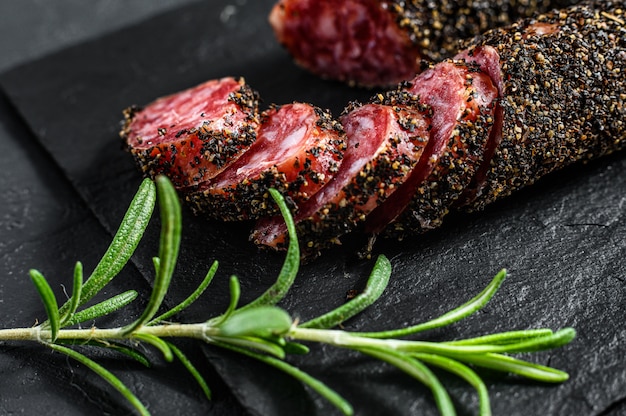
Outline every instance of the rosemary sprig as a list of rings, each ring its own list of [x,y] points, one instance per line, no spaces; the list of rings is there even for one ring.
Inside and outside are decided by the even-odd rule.
[[[146,344],[160,352],[166,361],[179,360],[197,382],[207,398],[211,397],[210,388],[194,365],[174,343],[175,339],[190,338],[240,353],[277,368],[309,386],[345,414],[353,414],[353,407],[330,387],[289,363],[286,358],[291,354],[306,354],[310,348],[301,342],[318,343],[354,350],[390,364],[413,377],[431,390],[441,414],[455,415],[454,405],[443,384],[429,367],[439,368],[463,379],[476,390],[480,401],[479,415],[491,415],[488,392],[478,373],[480,367],[519,375],[537,381],[553,383],[566,381],[569,375],[559,370],[515,358],[507,354],[545,350],[562,346],[572,341],[576,333],[571,327],[560,330],[540,329],[506,332],[447,342],[432,342],[405,338],[427,330],[452,324],[481,309],[494,295],[506,277],[506,270],[501,270],[484,290],[466,303],[428,322],[381,332],[350,332],[333,328],[367,308],[383,294],[391,275],[392,265],[384,255],[377,257],[363,293],[336,309],[301,324],[276,305],[286,294],[295,280],[299,267],[300,254],[294,222],[283,198],[274,190],[270,190],[286,222],[289,235],[289,247],[279,275],[274,284],[259,297],[247,305],[239,306],[240,286],[236,275],[230,278],[230,301],[225,313],[196,323],[166,323],[199,298],[216,275],[218,263],[214,263],[197,289],[178,305],[155,318],[171,283],[179,248],[182,222],[179,202],[174,188],[166,177],[158,177],[155,182],[145,179],[130,206],[111,245],[89,278],[83,282],[82,264],[78,261],[74,270],[72,297],[60,308],[51,287],[40,272],[31,269],[30,274],[44,305],[48,320],[35,327],[0,330],[0,341],[31,340],[71,357],[89,368],[109,383],[142,415],[149,414],[147,408],[116,376],[79,351],[83,345],[116,351],[145,365],[151,364],[139,345]],[[138,296],[136,291],[123,292],[91,306],[84,306],[115,277],[130,258],[147,226],[157,198],[161,213],[161,233],[158,257],[154,258],[156,277],[147,307],[137,319],[125,327],[79,329],[76,325],[108,315],[126,306]]]

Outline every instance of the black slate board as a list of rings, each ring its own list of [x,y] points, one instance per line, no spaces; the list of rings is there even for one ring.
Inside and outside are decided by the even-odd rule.
[[[466,321],[425,336],[431,339],[445,339],[511,329],[575,326],[579,335],[573,344],[561,349],[528,357],[570,372],[571,380],[561,385],[548,386],[485,373],[495,414],[581,415],[620,413],[626,396],[625,333],[626,279],[626,212],[626,160],[622,154],[560,172],[478,214],[451,217],[439,231],[401,243],[381,242],[375,250],[390,257],[395,268],[389,288],[376,305],[348,323],[348,329],[377,330],[422,321],[457,306],[479,292],[500,268],[506,267],[512,273],[496,298],[480,313]],[[103,225],[112,233],[128,201],[141,179],[128,156],[122,151],[117,134],[122,109],[131,104],[140,104],[211,78],[243,75],[267,102],[309,101],[338,113],[349,100],[367,97],[372,93],[317,79],[296,68],[272,37],[265,18],[273,0],[238,1],[217,0],[190,5],[97,40],[61,52],[1,75],[1,87]],[[248,224],[221,224],[185,215],[183,248],[170,303],[190,292],[214,259],[220,259],[221,269],[208,297],[185,315],[185,319],[201,319],[223,310],[227,301],[227,278],[232,272],[241,277],[244,299],[250,299],[270,284],[282,262],[281,256],[258,252],[247,240]],[[309,357],[294,362],[329,384],[355,404],[358,414],[436,414],[428,391],[395,370],[347,352],[315,347]],[[252,415],[329,414],[328,405],[280,374],[242,358],[210,348],[204,352]],[[305,319],[340,304],[348,290],[361,288],[372,263],[357,260],[347,248],[336,250],[303,267],[296,285],[280,306]],[[473,391],[458,380],[442,375],[461,414],[473,414],[477,404]],[[149,279],[157,232],[155,226],[133,260],[139,272]],[[105,399],[115,403],[122,399],[113,395]]]

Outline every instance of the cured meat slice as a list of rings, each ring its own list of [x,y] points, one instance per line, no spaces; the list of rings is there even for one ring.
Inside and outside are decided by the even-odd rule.
[[[301,206],[295,217],[303,252],[307,255],[315,255],[322,248],[339,242],[339,238],[364,221],[367,214],[394,192],[404,180],[419,158],[426,144],[428,138],[427,131],[429,123],[423,112],[398,106],[370,104],[353,108],[340,118],[346,132],[347,144],[343,162],[336,176],[308,201]],[[287,238],[286,229],[282,218],[275,217],[261,220],[253,230],[252,238],[256,243],[276,248],[284,247]]]
[[[513,25],[509,28],[491,31],[471,42],[469,49],[463,55],[478,62],[501,86],[500,135],[494,137],[493,154],[480,170],[480,176],[474,179],[474,189],[463,202],[468,210],[482,209],[488,204],[534,182],[548,173],[579,161],[592,159],[626,147],[626,11],[623,1],[599,1],[594,4],[583,5],[542,15]],[[494,65],[492,60],[484,57],[496,50],[499,58]]]
[[[389,85],[414,76],[420,59],[419,49],[415,48],[408,32],[399,27],[396,15],[376,0],[281,0],[273,8],[269,19],[278,40],[288,50],[299,65],[323,77],[370,86],[381,84]]]
[[[573,5],[580,0],[493,0],[487,1],[465,0],[444,0],[440,1],[422,0],[280,0],[271,11],[269,19],[279,42],[283,44],[299,65],[321,76],[366,86],[388,86],[411,78],[423,68],[423,61],[438,61],[453,56],[458,50],[460,40],[471,38],[491,28],[507,25],[522,18],[558,7]]]
[[[453,203],[465,189],[482,158],[494,118],[495,105],[498,92],[490,78],[475,65],[461,61],[449,60],[436,65],[415,78],[403,88],[432,109],[432,117],[429,142],[418,164],[398,191],[368,217],[366,228],[367,232],[376,235],[385,229],[386,234],[401,238],[408,233],[418,233],[437,227]]]
[[[454,203],[454,207],[465,206],[475,199],[483,185],[494,154],[502,138],[502,127],[503,111],[500,103],[502,95],[503,83],[502,75],[500,71],[500,58],[498,53],[495,48],[488,46],[481,46],[470,51],[465,50],[458,54],[454,59],[461,59],[478,65],[491,79],[497,89],[499,99],[496,101],[493,116],[494,121],[484,151],[482,162],[476,168],[474,174],[466,188]]]
[[[241,79],[227,78],[209,81],[181,92],[157,99],[143,108],[132,107],[124,111],[125,121],[120,134],[137,163],[146,175],[153,177],[159,174],[167,175],[176,187],[185,187],[195,185],[214,177],[244,153],[255,140],[258,126],[258,95]]]
[[[285,196],[295,209],[307,200],[329,181],[338,170],[346,147],[343,129],[340,123],[333,119],[329,113],[311,105],[303,103],[295,103],[277,107],[273,107],[262,114],[257,139],[247,152],[215,178],[201,184],[186,196],[193,210],[211,217],[227,220],[240,220],[257,218],[262,215],[269,215],[275,212],[275,207],[268,193],[269,187],[274,187]]]

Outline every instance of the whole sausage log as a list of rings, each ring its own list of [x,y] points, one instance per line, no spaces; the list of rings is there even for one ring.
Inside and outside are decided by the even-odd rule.
[[[269,18],[277,39],[289,52],[297,63],[308,70],[323,77],[366,86],[387,86],[411,79],[423,68],[423,61],[439,61],[453,56],[459,49],[459,40],[471,38],[491,28],[504,26],[537,13],[575,4],[578,0],[491,0],[487,1],[467,0],[280,0],[271,11]]]
[[[423,188],[433,186],[437,189],[446,189],[447,208],[440,204],[439,221],[449,208],[478,210],[490,203],[536,181],[551,172],[576,162],[599,157],[624,148],[626,144],[626,18],[623,2],[604,1],[548,13],[516,23],[506,28],[493,30],[470,41],[468,48],[454,58],[478,65],[482,72],[489,75],[499,94],[494,114],[494,122],[486,142],[482,157],[475,160],[474,173],[462,194],[450,191],[459,180],[456,176],[444,176],[435,181],[428,179],[416,187],[401,190],[395,194],[411,193],[415,196],[402,210],[390,199],[368,218],[367,230],[371,233],[382,233],[401,238],[408,234],[419,233],[429,229],[422,224],[423,211],[433,203],[423,202]],[[424,74],[414,79],[411,84],[420,85]],[[441,201],[441,192],[435,200]]]

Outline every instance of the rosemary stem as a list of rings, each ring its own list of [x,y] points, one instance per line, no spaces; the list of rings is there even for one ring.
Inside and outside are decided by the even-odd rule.
[[[381,348],[399,351],[405,350],[409,348],[412,350],[421,347],[427,350],[431,343],[419,341],[411,341],[392,339],[376,339],[360,337],[341,330],[312,329],[295,327],[290,330],[288,337],[301,341],[305,341],[318,342],[338,347],[349,348]]]
[[[205,323],[199,323],[195,324],[169,324],[150,326],[143,326],[132,333],[127,333],[124,328],[101,329],[94,327],[82,329],[61,329],[58,333],[57,339],[66,340],[90,340],[94,339],[111,340],[132,339],[136,335],[151,335],[164,338],[168,337],[206,339],[207,332],[211,328]],[[0,329],[0,341],[41,341],[50,342],[52,333],[49,329],[37,326],[28,328]]]
[[[293,327],[286,336],[301,341],[310,341],[328,344],[338,347],[355,349],[364,348],[380,348],[402,352],[437,354],[451,356],[456,356],[491,353],[513,352],[523,350],[519,348],[523,343],[506,345],[491,344],[469,345],[451,345],[435,342],[408,340],[367,338],[341,330],[325,330]],[[539,349],[552,348],[558,345],[563,345],[568,342],[574,337],[575,333],[570,327],[556,333],[552,336],[547,336],[542,339],[543,343]]]

